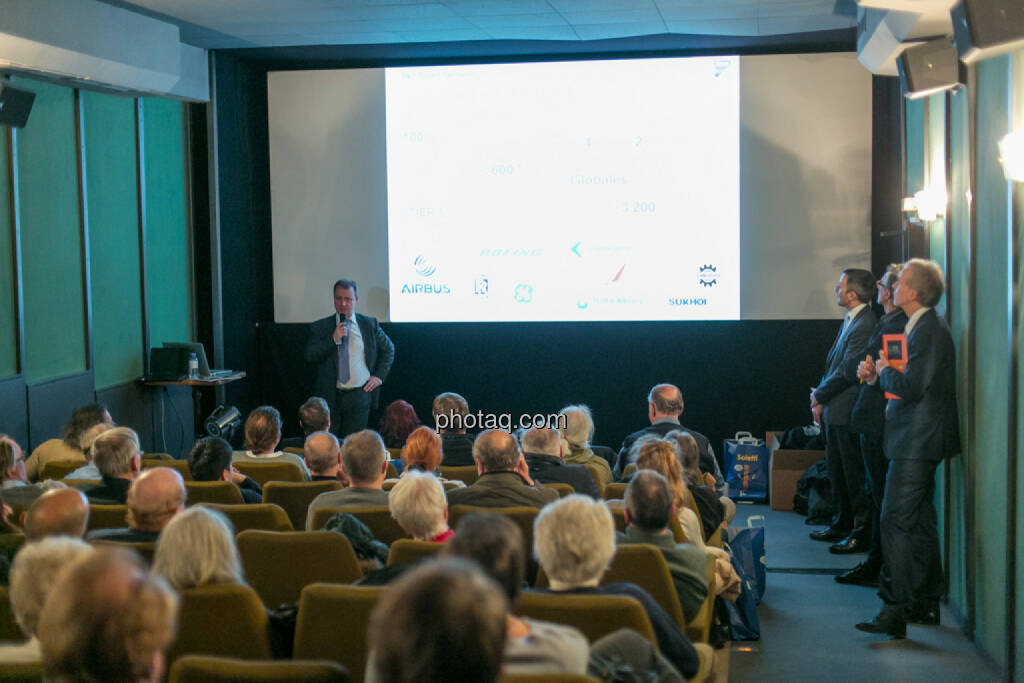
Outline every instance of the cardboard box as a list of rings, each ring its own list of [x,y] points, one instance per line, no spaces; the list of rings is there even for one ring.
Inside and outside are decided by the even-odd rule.
[[[781,431],[768,431],[764,442],[768,445],[770,454],[769,475],[770,505],[772,510],[792,510],[798,481],[809,467],[825,457],[825,450],[791,450],[779,448],[779,443],[785,433]]]

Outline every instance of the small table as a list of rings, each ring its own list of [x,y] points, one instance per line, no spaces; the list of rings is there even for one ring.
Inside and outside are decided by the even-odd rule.
[[[195,379],[169,380],[152,380],[144,378],[140,380],[145,386],[187,386],[192,387],[194,414],[194,422],[197,438],[202,438],[205,434],[202,427],[203,420],[201,404],[202,388],[207,387],[216,387],[246,378],[246,371],[235,371],[230,374],[208,379],[199,378]]]

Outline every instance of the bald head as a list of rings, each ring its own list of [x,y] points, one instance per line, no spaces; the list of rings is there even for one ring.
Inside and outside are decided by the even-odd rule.
[[[681,392],[677,387],[671,384],[659,384],[652,388],[648,396],[649,410],[652,422],[658,419],[669,417],[678,418],[683,412],[684,404]]]
[[[337,438],[329,432],[323,431],[316,431],[306,439],[304,446],[304,456],[311,473],[320,476],[336,476],[340,462],[340,448]]]
[[[160,531],[172,517],[185,508],[186,492],[183,477],[175,470],[164,466],[147,470],[137,477],[128,492],[127,497],[128,510],[127,519],[130,528],[141,531]]]
[[[80,538],[85,534],[89,513],[89,506],[86,496],[79,490],[71,487],[48,491],[36,499],[27,511],[24,522],[25,534],[28,541],[35,541],[48,536],[65,535]]]
[[[521,456],[517,443],[514,437],[507,432],[495,429],[486,431],[478,435],[473,446],[473,456],[476,461],[481,472],[488,472],[511,471],[515,469]]]

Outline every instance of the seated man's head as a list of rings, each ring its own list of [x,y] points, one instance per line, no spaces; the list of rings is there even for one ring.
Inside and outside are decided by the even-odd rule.
[[[261,406],[251,411],[244,425],[245,441],[245,447],[254,454],[266,454],[274,452],[281,438],[282,421],[278,410],[272,406]]]
[[[658,384],[651,389],[648,396],[649,419],[652,423],[663,418],[677,418],[683,413],[684,403],[680,390],[672,384]]]
[[[41,640],[45,680],[102,681],[116,683],[160,680],[163,670],[163,652],[174,638],[177,607],[177,597],[165,580],[149,572],[136,553],[120,548],[103,548],[73,563],[60,572],[40,614],[37,633]]]
[[[515,471],[522,456],[518,444],[512,435],[502,430],[494,429],[480,433],[474,441],[472,452],[479,473]]]
[[[471,563],[453,557],[426,564],[409,572],[382,594],[371,616],[369,632],[371,663],[383,683],[491,683],[497,680],[500,673],[507,632],[507,603],[498,586]]]
[[[39,615],[59,571],[65,566],[93,552],[93,548],[79,539],[66,537],[53,537],[24,545],[16,555],[10,569],[10,602],[16,621],[27,638],[36,635]]]
[[[186,490],[183,478],[176,470],[168,467],[157,467],[145,471],[136,478],[128,491],[126,500],[128,508],[126,519],[130,528],[140,531],[161,531],[170,519],[184,509],[186,497]]]
[[[340,465],[340,448],[337,438],[328,431],[318,431],[309,435],[304,444],[304,457],[311,474],[319,476],[336,476]]]
[[[561,435],[557,430],[545,427],[535,427],[526,431],[522,436],[522,451],[527,454],[536,455],[546,455],[556,457],[562,457],[562,450]]]
[[[615,528],[611,513],[603,501],[596,501],[583,495],[570,495],[543,507],[534,524],[534,553],[549,578],[551,587],[556,590],[566,590],[577,587],[597,586],[615,553]]]
[[[141,469],[141,451],[138,436],[134,430],[126,427],[117,427],[106,431],[98,436],[93,442],[91,448],[92,460],[103,477],[133,479]]]
[[[330,426],[330,412],[325,399],[317,396],[313,396],[306,400],[299,409],[299,422],[304,434],[308,436],[315,432],[329,430]]]
[[[11,480],[24,482],[27,478],[24,465],[25,459],[21,448],[12,438],[4,434],[0,434],[0,481],[6,481]]]
[[[408,468],[429,472],[434,472],[440,464],[442,459],[441,444],[441,439],[433,430],[424,426],[415,429],[408,437],[402,450],[401,457]]]
[[[380,437],[375,431],[366,429],[347,436],[341,447],[341,466],[353,487],[381,489],[387,470],[387,453],[383,442]]]
[[[101,403],[96,403],[77,408],[73,411],[69,421],[62,430],[62,438],[67,447],[78,450],[83,448],[82,435],[93,426],[100,423],[112,425],[113,421],[105,405]]]
[[[627,488],[625,496],[625,514],[627,523],[645,531],[660,532],[666,529],[675,512],[672,490],[667,480],[656,471],[643,469],[637,472]]]
[[[159,537],[153,564],[153,571],[167,579],[175,589],[180,590],[211,584],[231,583],[242,584],[244,580],[233,528],[230,521],[218,511],[200,506],[193,506],[173,517],[164,528]]]
[[[469,412],[467,400],[455,392],[445,392],[435,397],[432,404],[432,413],[435,423],[435,429],[440,433],[465,434],[465,419]]]
[[[418,540],[431,540],[448,530],[448,512],[447,501],[443,485],[433,474],[412,470],[404,475],[389,492],[388,503],[391,515],[405,531]]]
[[[585,405],[571,405],[562,409],[558,414],[564,418],[558,424],[560,432],[571,448],[578,449],[588,448],[594,433],[594,425],[591,410]]]
[[[27,540],[31,542],[50,536],[64,535],[80,538],[85,534],[89,513],[89,503],[84,493],[77,489],[69,487],[45,492],[32,503],[25,515],[24,529]]]
[[[232,470],[232,447],[225,439],[218,437],[206,437],[196,441],[188,457],[188,465],[193,481],[230,481]]]
[[[520,593],[525,574],[526,559],[523,537],[519,527],[507,517],[497,513],[481,512],[467,515],[460,520],[454,536],[447,542],[444,554],[473,560],[493,579],[501,586],[510,604],[514,604]]]

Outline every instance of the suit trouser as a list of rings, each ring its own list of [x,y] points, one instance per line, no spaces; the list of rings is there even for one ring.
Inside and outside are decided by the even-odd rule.
[[[902,608],[919,601],[938,601],[945,589],[940,555],[936,512],[933,501],[935,484],[934,477],[938,461],[916,460],[891,460],[887,478],[881,518],[884,563],[880,577],[879,595],[887,604]]]
[[[876,569],[880,569],[883,563],[883,554],[881,532],[881,512],[885,489],[885,482],[889,466],[889,462],[884,454],[883,445],[881,435],[870,435],[860,434],[860,442],[867,478],[867,483],[870,496],[871,537],[868,557],[866,563]]]
[[[866,537],[869,532],[868,526],[870,522],[870,506],[865,483],[865,466],[860,450],[859,435],[853,432],[845,425],[826,425],[826,464],[833,494],[833,516],[831,527],[843,531],[847,531]]]
[[[372,399],[372,392],[365,392],[361,387],[349,390],[335,389],[333,399],[330,403],[331,417],[331,431],[341,440],[350,434],[367,428]]]

